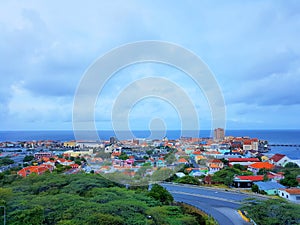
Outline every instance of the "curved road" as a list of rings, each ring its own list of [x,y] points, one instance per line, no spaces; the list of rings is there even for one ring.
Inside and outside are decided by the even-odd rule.
[[[244,221],[238,213],[237,210],[240,206],[242,200],[246,198],[253,197],[252,195],[247,195],[247,194],[224,191],[220,189],[207,188],[189,185],[182,185],[167,183],[160,184],[167,189],[174,197],[175,201],[182,202],[192,205],[200,209],[215,218],[220,225],[247,225],[251,224],[245,221]]]

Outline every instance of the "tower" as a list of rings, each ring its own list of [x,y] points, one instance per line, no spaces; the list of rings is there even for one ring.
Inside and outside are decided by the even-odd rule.
[[[214,140],[216,141],[220,141],[224,139],[224,133],[225,135],[224,130],[223,128],[218,128],[214,130]]]

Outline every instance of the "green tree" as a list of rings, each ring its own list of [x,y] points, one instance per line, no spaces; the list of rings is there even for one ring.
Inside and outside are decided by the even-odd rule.
[[[29,162],[33,160],[34,158],[34,156],[32,155],[26,155],[23,160],[23,162]]]
[[[297,182],[296,177],[290,174],[286,175],[285,175],[284,179],[280,180],[280,183],[285,186],[292,187],[296,187],[298,184],[298,180]]]
[[[40,225],[43,223],[44,219],[44,210],[42,206],[35,206],[34,208],[25,210],[17,210],[12,213],[12,217],[13,219],[10,223],[10,224],[15,225],[19,225],[22,220],[22,224],[27,225]]]
[[[172,195],[161,186],[153,185],[153,189],[150,191],[139,189],[132,190],[121,187],[117,184],[97,174],[78,174],[70,175],[51,173],[52,174],[35,175],[31,175],[23,179],[18,176],[18,180],[12,179],[12,181],[4,183],[2,188],[0,188],[0,198],[2,200],[2,205],[6,205],[7,224],[17,225],[24,224],[38,225],[42,224],[47,225],[57,224],[62,225],[68,225],[72,224],[77,225],[85,224],[89,225],[98,224],[128,224],[132,225],[157,224],[187,224],[196,225],[195,220],[196,216],[184,212],[181,207],[168,205],[173,201]],[[10,177],[13,175],[5,175],[3,179]],[[150,214],[151,219],[147,219]]]
[[[243,202],[241,209],[247,212],[248,216],[254,220],[257,224],[270,225],[279,225],[283,224],[288,225],[296,225],[300,222],[299,218],[300,212],[300,205],[290,203],[282,199],[270,199],[266,200],[252,199],[248,199]]]
[[[10,159],[7,155],[6,157],[0,158],[0,166],[6,166],[14,163],[14,160]]]
[[[252,192],[257,193],[259,192],[259,187],[255,184],[253,184],[251,188]]]
[[[175,162],[176,160],[176,158],[174,154],[168,154],[165,160],[166,160],[167,164],[171,164]]]
[[[233,168],[238,169],[242,171],[246,170],[246,167],[240,164],[235,164],[234,163]]]
[[[227,168],[221,170],[216,172],[212,177],[212,180],[215,182],[222,183],[226,185],[230,185],[234,182],[233,181],[235,175],[240,175],[242,173],[239,169],[227,167]]]
[[[173,201],[174,200],[172,195],[163,187],[157,184],[154,184],[151,189],[148,193],[147,195],[155,199],[156,200],[160,201],[162,204],[167,205],[171,204]]]
[[[177,179],[176,182],[181,183],[190,184],[199,185],[200,183],[200,182],[197,178],[190,176],[187,175],[183,177]]]
[[[297,164],[293,162],[289,162],[283,167],[288,168],[299,168],[298,164]]]
[[[154,181],[163,181],[167,179],[173,175],[174,173],[174,171],[168,168],[161,168],[157,170],[152,174],[151,180],[152,179]]]
[[[270,173],[270,170],[265,168],[263,168],[259,170],[257,174],[258,175],[266,175],[269,171]]]
[[[129,158],[127,154],[122,152],[120,156],[118,158],[122,160],[125,160]]]
[[[1,188],[0,186],[0,200],[8,201],[12,196],[13,194],[11,189],[9,188]]]

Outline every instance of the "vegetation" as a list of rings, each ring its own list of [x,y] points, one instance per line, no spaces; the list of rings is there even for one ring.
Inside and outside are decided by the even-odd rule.
[[[283,167],[288,168],[299,168],[298,164],[297,164],[293,162],[289,162]]]
[[[202,217],[179,206],[173,205],[173,197],[167,190],[157,184],[153,185],[152,190],[150,191],[139,189],[133,190],[129,190],[108,180],[97,174],[82,174],[68,175],[53,173],[46,173],[43,175],[32,174],[25,178],[19,178],[18,176],[10,177],[11,182],[7,182],[8,177],[13,175],[6,175],[2,176],[1,181],[6,180],[0,189],[0,205],[6,207],[7,219],[7,224],[14,225],[26,225],[51,224],[66,225],[70,224],[77,225],[85,224],[89,225],[100,224],[112,224],[116,225],[121,224],[135,225],[154,224],[204,224]],[[0,211],[0,224],[3,220],[3,215]]]
[[[247,167],[243,165],[239,164],[235,164],[234,163],[233,168],[238,169],[242,171],[246,171],[247,169]]]
[[[296,187],[298,185],[298,181],[296,179],[297,175],[299,175],[300,173],[300,168],[296,166],[292,163],[287,163],[285,167],[280,169],[279,171],[284,173],[284,179],[281,180],[280,183],[285,186],[290,187]]]
[[[165,205],[170,205],[173,201],[174,200],[172,195],[163,187],[157,184],[154,184],[151,189],[147,195],[159,201]]]
[[[0,158],[0,166],[6,166],[14,163],[14,161],[8,157],[6,156],[7,157]]]
[[[256,224],[273,225],[283,225],[281,224],[290,225],[296,225],[300,223],[300,217],[299,219],[300,211],[300,205],[287,202],[286,200],[280,199],[259,200],[257,199],[246,199],[241,208],[243,210],[247,213],[247,216],[254,220]]]
[[[121,160],[127,160],[129,158],[127,154],[122,152],[120,156],[118,158]]]
[[[212,181],[218,183],[222,183],[229,186],[230,185],[232,184],[234,176],[237,174],[238,175],[240,174],[240,170],[233,168],[229,168],[229,167],[215,173],[212,178]]]
[[[187,176],[182,177],[175,180],[174,182],[182,183],[187,184],[199,185],[200,183],[200,182],[197,178],[190,176],[187,175]]]
[[[34,158],[34,156],[32,155],[26,155],[23,160],[23,162],[29,162],[33,160]]]

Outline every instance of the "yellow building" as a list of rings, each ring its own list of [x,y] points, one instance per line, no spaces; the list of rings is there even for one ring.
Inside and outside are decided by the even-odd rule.
[[[75,147],[76,145],[76,141],[66,141],[68,142],[64,142],[63,146],[66,147]]]
[[[93,153],[93,149],[89,149],[88,151],[77,151],[69,150],[64,152],[64,154],[67,154],[74,157],[88,155],[92,155]]]
[[[270,159],[268,157],[264,155],[264,156],[261,157],[261,160],[264,162],[268,161]]]

